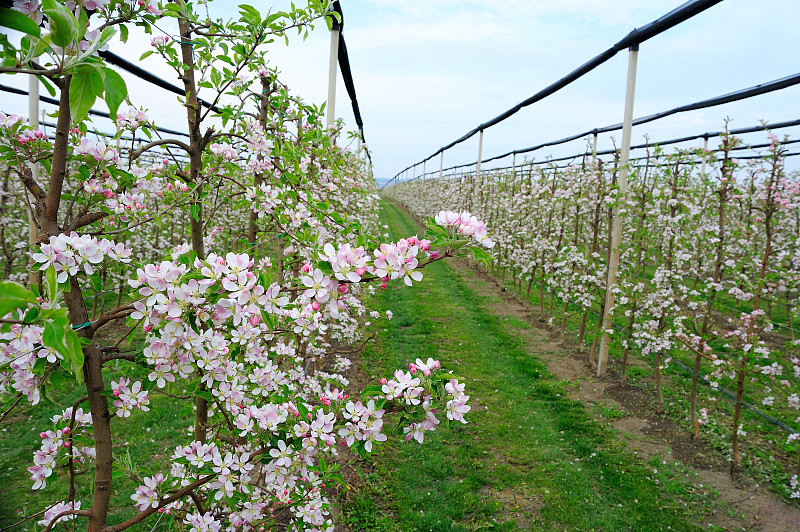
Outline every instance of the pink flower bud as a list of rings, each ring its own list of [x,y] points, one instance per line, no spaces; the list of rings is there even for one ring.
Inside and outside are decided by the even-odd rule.
[[[70,442],[66,441],[65,441],[63,445],[65,448],[69,448],[71,446]]]
[[[349,292],[349,288],[348,284],[344,283],[340,283],[338,287],[338,291],[343,295],[348,293]]]
[[[413,236],[407,239],[408,244],[413,246],[414,245],[415,245],[417,241],[415,237]]]
[[[389,281],[390,280],[389,276],[386,276],[381,279],[381,280],[385,283]]]
[[[143,329],[145,332],[149,332],[152,330],[153,326],[152,324],[149,324],[145,326],[144,325]]]
[[[308,420],[312,419],[312,417],[311,413],[307,413],[306,417],[308,418],[306,419],[310,419]]]
[[[40,433],[40,438],[44,439],[48,437],[47,436],[46,431],[45,433],[44,431]]]
[[[382,378],[381,377],[380,382],[382,385],[387,383],[387,379],[386,378]]]
[[[120,393],[120,390],[118,389],[114,389],[112,393],[114,397],[119,397]]]
[[[302,268],[301,268],[304,273],[309,273],[311,268],[310,269],[310,264],[306,263],[304,264],[303,264]]]
[[[356,269],[356,274],[361,277],[364,276],[364,275],[366,272],[365,268],[361,267]]]
[[[253,315],[249,317],[249,322],[251,326],[258,326],[260,322],[260,317],[257,315]]]
[[[315,301],[313,301],[311,305],[313,311],[317,312],[320,308],[320,306],[319,302]]]
[[[66,435],[67,434],[70,432],[70,428],[68,427],[64,427],[62,430],[62,434]]]
[[[385,282],[380,285],[381,290],[382,289],[386,289],[387,287],[387,283]]]

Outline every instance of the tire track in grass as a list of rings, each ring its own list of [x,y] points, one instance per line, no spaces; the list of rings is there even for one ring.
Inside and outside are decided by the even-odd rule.
[[[375,455],[374,469],[344,512],[347,525],[358,530],[410,530],[433,531],[470,530],[700,530],[694,523],[702,519],[709,501],[704,491],[695,489],[676,465],[658,463],[658,468],[637,462],[614,432],[595,422],[580,403],[566,398],[565,383],[554,379],[540,360],[530,355],[523,340],[513,335],[502,321],[488,310],[490,304],[443,261],[424,268],[424,280],[410,288],[394,283],[378,296],[378,304],[393,311],[394,318],[364,355],[365,365],[376,378],[419,358],[432,357],[465,378],[473,409],[467,416],[469,424],[442,424],[434,433],[426,433],[425,444],[403,443],[397,435]],[[384,216],[393,240],[419,232],[412,220],[392,204],[384,202]]]

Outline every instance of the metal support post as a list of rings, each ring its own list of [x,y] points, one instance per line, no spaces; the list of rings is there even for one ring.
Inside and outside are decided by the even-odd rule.
[[[704,151],[702,159],[701,174],[703,176],[705,176],[706,172],[707,155],[708,143],[708,137],[704,137],[703,149]]]
[[[614,209],[610,259],[608,267],[607,285],[603,321],[603,330],[599,350],[597,366],[597,375],[602,376],[606,373],[608,361],[608,354],[610,338],[608,332],[612,326],[612,310],[615,300],[613,290],[617,282],[621,241],[623,226],[621,209],[627,195],[627,181],[631,139],[637,62],[638,56],[638,43],[629,48],[629,57],[623,125],[622,141],[620,159],[620,169],[618,177],[618,200]]]
[[[329,81],[327,103],[327,117],[326,124],[329,128],[334,123],[335,117],[335,102],[337,75],[337,68],[339,37],[339,26],[337,22],[331,31],[329,69]]]
[[[29,86],[28,119],[31,127],[36,128],[39,126],[39,81],[34,75],[29,75]],[[29,227],[28,242],[31,248],[34,246],[38,238],[38,230],[33,215],[31,206],[28,210]],[[38,184],[40,176],[40,165],[36,163],[31,164],[32,177]],[[29,268],[29,283],[32,285],[37,282],[37,274],[33,268]]]
[[[476,180],[479,179],[481,172],[482,147],[483,141],[483,137],[484,131],[480,129],[479,137],[478,156],[476,168],[476,174],[475,176]]]

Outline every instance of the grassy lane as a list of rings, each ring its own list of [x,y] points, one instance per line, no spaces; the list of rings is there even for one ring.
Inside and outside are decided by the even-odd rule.
[[[416,359],[439,358],[444,366],[465,377],[473,408],[468,416],[469,424],[440,428],[426,437],[425,445],[399,443],[396,437],[377,454],[375,468],[344,510],[347,525],[358,530],[668,530],[696,530],[709,501],[702,500],[680,468],[657,461],[643,465],[629,453],[614,432],[596,423],[581,404],[565,397],[565,383],[554,380],[542,363],[530,355],[522,340],[513,335],[507,324],[489,312],[490,299],[479,295],[448,266],[441,261],[424,270],[425,279],[410,289],[396,283],[379,296],[379,304],[393,311],[395,318],[366,355],[365,365],[373,376],[383,375]],[[392,204],[384,204],[384,215],[394,239],[418,233],[412,221]]]

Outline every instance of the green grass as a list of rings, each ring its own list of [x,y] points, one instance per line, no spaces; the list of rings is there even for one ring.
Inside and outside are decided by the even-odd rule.
[[[71,405],[86,392],[82,386],[54,393],[52,404],[40,404],[34,407],[19,407],[0,426],[0,528],[19,521],[22,517],[39,512],[66,495],[68,487],[68,476],[65,467],[58,468],[49,479],[44,490],[32,491],[27,468],[33,464],[33,453],[40,448],[41,440],[38,433],[54,428],[49,419]],[[195,419],[191,406],[151,391],[150,412],[145,413],[135,410],[128,419],[113,417],[115,466],[128,462],[142,474],[169,471],[169,458],[176,444],[187,439],[181,436]],[[117,523],[133,516],[138,512],[132,506],[130,496],[139,484],[120,471],[119,476],[115,473],[109,523]],[[117,380],[123,375],[133,379],[147,381],[148,370],[117,361],[119,369],[124,368],[124,373],[111,368],[105,371],[107,384],[111,379]],[[78,479],[78,500],[82,501],[82,508],[91,507],[93,468]],[[12,529],[16,531],[42,530],[36,523],[40,516]],[[164,390],[170,393],[181,393],[180,382]],[[171,524],[169,519],[161,519],[157,530],[162,530]],[[145,522],[149,531],[156,522],[155,518]],[[88,403],[83,403],[84,410],[88,410]]]
[[[612,430],[597,423],[580,403],[566,398],[566,383],[554,379],[540,361],[529,355],[523,341],[510,330],[529,325],[496,317],[488,309],[497,299],[479,295],[449,266],[441,262],[424,269],[425,279],[410,289],[395,283],[378,298],[378,303],[394,312],[395,318],[365,356],[373,374],[385,374],[418,358],[438,357],[444,366],[465,377],[473,408],[467,425],[456,424],[429,434],[423,445],[401,443],[394,437],[373,457],[375,472],[360,488],[365,495],[345,508],[346,523],[356,530],[419,530],[424,531],[481,530],[694,530],[711,502],[683,475],[673,475],[665,483],[650,465],[637,461]],[[391,204],[384,203],[386,221],[394,239],[418,233],[410,219]],[[383,506],[369,503],[379,493]]]

